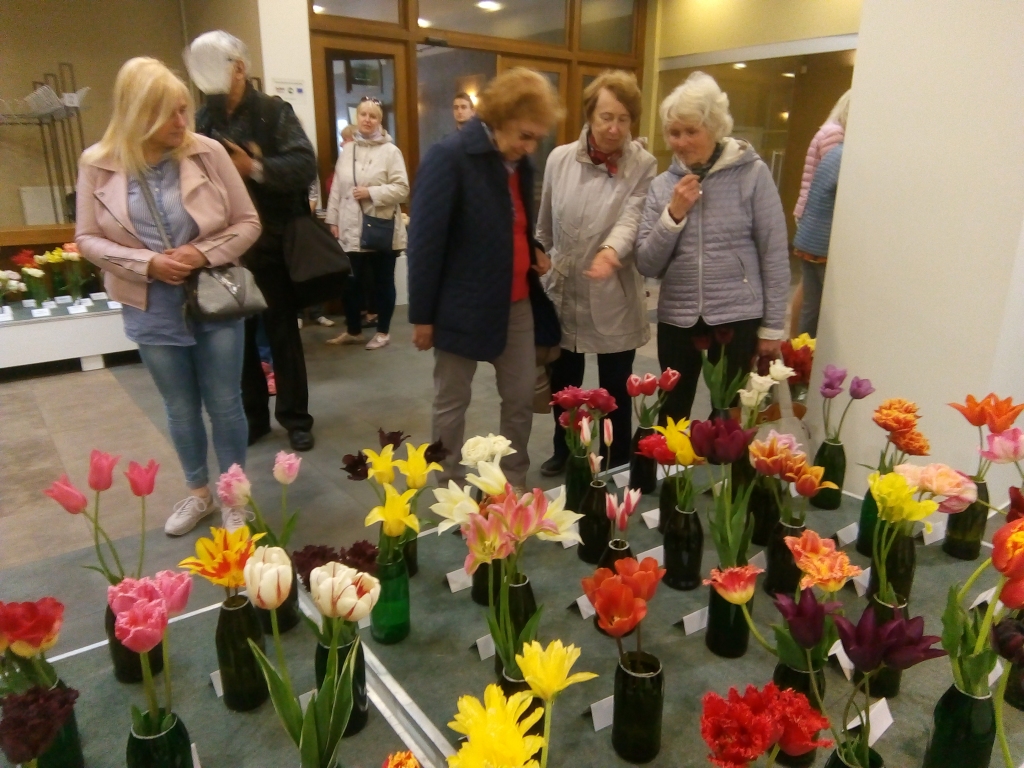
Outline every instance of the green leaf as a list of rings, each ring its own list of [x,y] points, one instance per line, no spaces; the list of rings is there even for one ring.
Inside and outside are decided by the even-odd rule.
[[[321,742],[321,749],[323,760],[322,765],[333,765],[333,760],[342,736],[350,718],[353,702],[352,689],[355,666],[360,641],[357,637],[350,650],[335,686],[333,700],[333,706],[330,716],[330,724],[325,743]]]
[[[528,621],[524,627],[518,638],[517,649],[521,651],[522,647],[535,639],[544,605],[541,605]]]
[[[785,625],[772,625],[776,641],[778,655],[781,662],[795,670],[807,671],[807,659],[804,649],[794,640],[790,631]]]
[[[967,616],[960,604],[958,598],[959,585],[954,585],[949,588],[947,604],[942,616],[943,631],[941,637],[942,646],[952,658],[959,655],[964,632],[967,622]]]
[[[319,643],[325,646],[329,646],[330,642],[330,639],[325,630],[321,629],[320,625],[306,614],[300,610],[299,614],[301,618],[317,639]]]
[[[997,659],[997,655],[989,646],[979,653],[961,657],[960,663],[965,685],[969,690],[964,692],[974,695],[983,695],[989,691],[988,677],[994,669]]]
[[[297,743],[300,754],[300,760],[302,768],[322,768],[316,726],[315,703],[311,701],[307,708],[301,723],[301,730],[300,737]]]
[[[167,713],[163,718],[161,722],[160,728],[160,732],[164,732],[170,729],[173,725],[175,720],[175,716],[171,713]]]
[[[280,547],[286,547],[298,521],[298,512],[295,512],[287,518],[280,536]]]
[[[147,723],[146,719],[141,711],[136,705],[132,704],[130,708],[133,727],[137,735],[149,735],[146,727]]]
[[[90,565],[84,565],[83,568],[94,571],[100,574],[113,586],[117,586],[121,580],[108,571],[101,568],[101,567]]]
[[[266,679],[274,707],[283,725],[295,744],[299,744],[302,725],[302,712],[296,699],[277,671],[271,664],[263,652],[250,638],[248,642]]]

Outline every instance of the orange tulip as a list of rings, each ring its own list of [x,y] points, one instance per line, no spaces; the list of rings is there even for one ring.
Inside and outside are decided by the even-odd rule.
[[[581,580],[584,592],[591,603],[593,605],[596,598],[596,594],[602,583],[607,579],[615,577],[613,573],[609,568],[598,568],[591,577],[586,577]]]
[[[967,395],[966,400],[964,404],[952,403],[948,404],[962,414],[972,426],[979,427],[986,425],[988,413],[992,405],[996,400],[996,396],[992,393],[990,393],[979,401],[972,395]]]
[[[875,423],[883,429],[891,433],[907,432],[915,428],[917,423],[917,416],[912,414],[897,410],[885,409],[880,406],[874,413],[872,418]]]
[[[785,537],[785,542],[793,554],[796,565],[804,574],[800,586],[802,590],[816,585],[829,593],[838,592],[845,584],[847,580],[861,573],[861,568],[851,565],[847,553],[837,549],[832,538],[822,539],[816,532],[806,529],[800,537]]]
[[[795,441],[791,436],[778,434],[773,431],[767,440],[755,440],[750,444],[749,449],[750,460],[756,471],[764,476],[777,476],[790,458],[794,455]]]
[[[654,597],[658,584],[665,574],[667,570],[659,567],[655,558],[649,557],[638,563],[635,558],[625,558],[615,563],[615,568],[623,583],[631,589],[635,595],[646,601],[650,600]]]
[[[1019,610],[1024,607],[1024,579],[1017,579],[1004,584],[999,596],[999,600],[1010,610]]]
[[[789,457],[779,473],[779,478],[786,483],[794,483],[807,472],[809,467],[806,455],[802,453],[796,453]]]
[[[1004,525],[993,535],[993,553],[992,557],[993,565],[1002,575],[1012,582],[1024,579],[1024,519],[1020,519]]]
[[[909,456],[928,456],[930,452],[930,444],[927,438],[919,431],[915,428],[905,432],[894,433],[891,437],[894,446],[899,450],[905,453]]]
[[[838,489],[838,486],[830,481],[822,481],[824,468],[819,466],[810,466],[806,468],[807,471],[796,480],[795,485],[796,492],[800,495],[806,498],[813,498],[821,489]]]
[[[997,434],[1005,431],[1012,427],[1017,418],[1024,409],[1024,403],[1013,406],[1012,397],[1002,400],[998,400],[995,395],[991,395],[993,399],[986,415],[986,422],[991,433]]]
[[[703,584],[712,586],[719,595],[730,603],[737,605],[744,605],[750,601],[755,591],[757,575],[763,572],[763,569],[750,565],[727,568],[723,570],[715,569],[711,570],[709,579],[704,580]]]
[[[639,597],[626,585],[618,575],[602,580],[591,601],[598,616],[598,626],[612,637],[621,637],[631,631],[645,618],[647,610],[646,601]]]

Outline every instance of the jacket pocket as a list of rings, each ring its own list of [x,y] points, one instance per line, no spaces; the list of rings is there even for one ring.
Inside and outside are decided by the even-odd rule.
[[[645,322],[645,312],[640,299],[641,294],[638,288],[639,275],[634,268],[628,266],[605,280],[590,280],[590,310],[595,329],[602,335],[617,336],[637,333],[641,331]]]

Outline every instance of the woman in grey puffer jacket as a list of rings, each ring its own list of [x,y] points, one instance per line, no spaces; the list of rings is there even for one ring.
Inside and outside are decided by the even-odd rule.
[[[739,370],[749,371],[755,359],[780,357],[790,277],[786,226],[781,201],[769,169],[747,142],[726,136],[733,127],[726,96],[710,76],[696,71],[666,98],[659,109],[666,140],[675,155],[671,167],[652,181],[637,238],[636,260],[641,274],[662,279],[658,309],[658,351],[661,368],[674,368],[683,376],[663,408],[662,417],[689,418],[701,367],[700,348],[710,348],[710,358],[717,361],[724,345],[731,379]]]

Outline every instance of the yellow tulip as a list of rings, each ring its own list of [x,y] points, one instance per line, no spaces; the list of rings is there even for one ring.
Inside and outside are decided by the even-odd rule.
[[[491,684],[486,688],[483,703],[473,696],[462,696],[458,702],[458,713],[448,727],[467,736],[458,753],[448,758],[449,768],[538,768],[538,762],[533,757],[546,742],[542,737],[527,735],[528,731],[544,713],[544,708],[540,707],[524,717],[533,697],[528,693],[517,693],[506,699],[497,685]]]
[[[368,477],[373,479],[381,485],[393,483],[395,478],[393,452],[393,446],[389,444],[382,448],[379,454],[371,449],[364,449],[363,452],[366,456],[370,464],[370,468],[368,472]]]
[[[816,347],[816,339],[810,337],[808,333],[805,332],[790,340],[791,345],[795,351],[804,347],[809,347],[812,352],[814,352]]]
[[[675,453],[677,463],[682,466],[690,466],[702,462],[694,450],[689,436],[685,431],[690,423],[686,418],[676,422],[671,417],[667,417],[667,426],[654,426],[655,430],[665,436],[667,447]]]
[[[385,494],[385,502],[383,506],[374,507],[365,519],[365,525],[368,526],[382,521],[384,534],[391,537],[400,537],[408,527],[417,533],[419,530],[419,522],[416,516],[411,514],[410,501],[416,492],[415,488],[408,490],[401,494],[390,484],[384,484]]]
[[[569,675],[571,668],[580,655],[580,649],[573,645],[564,646],[560,640],[553,640],[545,650],[536,640],[523,646],[522,654],[516,656],[516,661],[533,693],[544,701],[549,703],[564,689],[573,684],[586,681],[597,677],[595,673],[583,672]]]
[[[442,466],[435,462],[427,462],[425,456],[429,444],[425,443],[414,449],[411,444],[406,443],[407,459],[394,461],[395,465],[406,478],[407,489],[419,489],[425,487],[430,471],[442,471]]]
[[[469,474],[466,478],[468,482],[480,489],[486,496],[497,496],[505,492],[507,484],[507,480],[499,465],[499,459],[491,462],[482,461],[477,465],[478,475]]]
[[[260,533],[250,537],[249,530],[245,525],[233,532],[229,532],[224,528],[211,528],[213,539],[201,538],[196,541],[196,557],[186,558],[179,563],[179,567],[187,569],[192,573],[202,576],[214,584],[230,588],[240,588],[245,585],[244,568],[254,550],[254,543],[266,534]]]
[[[930,515],[938,509],[938,504],[931,500],[918,500],[913,497],[918,488],[909,483],[903,475],[894,472],[883,475],[876,472],[870,475],[868,479],[870,491],[875,500],[880,518],[891,523],[910,522],[922,520]]]

